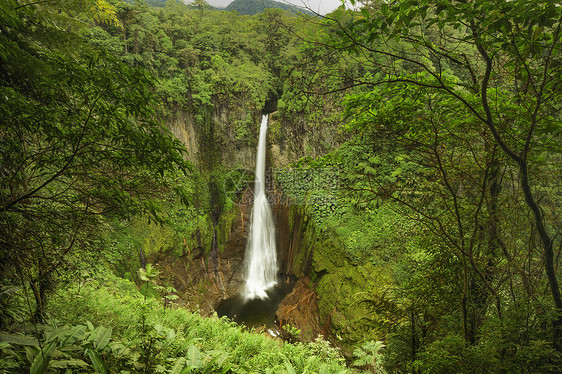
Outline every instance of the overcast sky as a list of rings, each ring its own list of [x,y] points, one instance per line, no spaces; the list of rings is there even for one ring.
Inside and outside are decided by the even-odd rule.
[[[303,7],[304,6],[308,6],[312,10],[317,12],[321,14],[325,14],[330,12],[336,9],[341,4],[341,0],[275,0],[277,1],[295,5]],[[221,8],[224,8],[234,0],[206,0],[210,5]]]

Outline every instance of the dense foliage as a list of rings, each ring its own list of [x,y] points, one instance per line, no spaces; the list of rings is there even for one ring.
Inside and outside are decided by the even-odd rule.
[[[16,7],[16,1],[2,4],[2,34],[1,101],[2,135],[0,142],[2,177],[0,194],[2,279],[7,283],[28,283],[33,291],[36,303],[35,319],[41,322],[45,310],[46,294],[53,289],[55,276],[63,268],[73,268],[85,253],[94,253],[101,250],[99,232],[104,230],[104,217],[128,218],[132,214],[144,212],[158,219],[159,213],[152,199],[169,187],[180,170],[187,174],[190,165],[184,160],[185,149],[154,117],[154,78],[145,71],[130,66],[104,51],[88,46],[79,34],[83,21],[68,14],[90,10],[77,3],[68,3],[63,13],[55,4]],[[92,2],[97,19],[115,20],[115,12],[101,7],[101,2]]]
[[[30,369],[33,373],[74,368],[107,373],[109,367],[146,371],[169,369],[175,372],[192,369],[207,372],[218,363],[194,360],[199,348],[192,344],[179,351],[161,351],[159,359],[151,356],[157,346],[146,346],[153,332],[144,321],[131,327],[133,336],[117,335],[117,321],[97,328],[86,322],[85,314],[72,316],[69,309],[56,303],[52,295],[63,291],[62,284],[99,262],[138,282],[145,294],[158,295],[158,289],[142,282],[148,275],[137,275],[137,267],[150,269],[143,250],[176,250],[188,238],[196,240],[195,252],[216,256],[229,231],[235,194],[241,187],[227,184],[229,174],[213,151],[220,148],[212,115],[218,106],[243,112],[235,133],[240,146],[252,139],[252,117],[268,100],[281,94],[283,64],[276,59],[294,46],[285,31],[295,19],[276,9],[252,18],[171,1],[162,9],[150,8],[145,2],[95,1],[21,3],[12,0],[1,4],[2,141],[1,270],[1,328],[11,330],[2,336],[2,369],[9,371]],[[269,370],[304,371],[308,367],[324,367],[305,350],[298,364],[294,352],[280,356],[272,367],[269,361],[244,362],[246,355],[239,355],[241,364],[232,365],[219,356],[221,369],[246,372],[265,364]],[[201,135],[201,152],[192,157],[156,118],[170,118],[187,111]],[[174,299],[173,288],[163,287],[166,303]],[[123,323],[132,322],[135,310],[123,311]],[[318,342],[318,351],[331,352],[325,342]],[[59,329],[54,317],[72,325]],[[154,306],[141,297],[144,312]],[[25,327],[29,320],[35,325],[31,334]],[[155,339],[169,339],[157,329]],[[186,156],[198,164],[197,169],[185,160]],[[122,345],[132,343],[127,353]],[[93,315],[90,322],[99,323]],[[146,226],[146,221],[159,224]]]
[[[378,295],[379,288],[370,286],[372,310],[380,317],[393,316],[386,325],[376,328],[387,343],[385,366],[388,371],[411,372],[556,372],[560,366],[562,344],[560,284],[560,146],[560,6],[529,1],[476,1],[472,2],[400,1],[391,3],[371,2],[359,12],[334,13],[326,19],[334,31],[323,43],[332,46],[329,56],[345,50],[341,59],[361,62],[362,69],[339,73],[349,79],[336,90],[346,90],[346,129],[356,138],[320,161],[302,163],[314,174],[336,169],[343,196],[327,221],[323,216],[327,212],[311,197],[308,203],[315,219],[344,225],[332,231],[344,234],[338,240],[347,251],[346,262],[361,254],[347,240],[352,238],[348,211],[358,211],[364,236],[372,232],[368,217],[393,220],[395,215],[379,216],[387,208],[407,219],[414,231],[398,226],[384,235],[408,246],[388,258],[377,247],[378,239],[371,242],[374,263],[385,259],[394,276],[385,300]],[[349,278],[354,271],[341,264],[328,273],[343,272]],[[333,71],[334,64],[322,71]]]
[[[53,312],[49,325],[38,326],[40,333],[44,334],[45,340],[40,342],[31,334],[2,334],[0,370],[28,370],[32,373],[43,373],[48,366],[50,372],[66,372],[70,370],[104,373],[127,371],[136,372],[195,373],[257,373],[299,372],[340,373],[350,372],[342,365],[342,359],[337,350],[329,347],[320,339],[310,344],[289,344],[276,341],[262,334],[246,331],[225,319],[205,318],[182,309],[164,308],[159,299],[142,296],[133,284],[103,271],[96,274],[81,273],[80,281],[62,289],[53,302]],[[152,277],[148,266],[145,280],[149,281]]]
[[[349,366],[371,372],[424,373],[557,373],[562,361],[562,300],[560,294],[561,215],[561,4],[531,0],[457,1],[412,0],[363,2],[356,10],[340,9],[321,19],[271,8],[252,16],[212,9],[205,2],[92,0],[29,2],[10,0],[0,3],[0,330],[0,369],[6,372],[74,370],[88,372],[346,372],[336,345],[341,347]],[[236,203],[251,180],[234,155],[251,149],[256,142],[258,118],[264,108],[271,111],[269,137],[281,164],[306,156],[273,176],[291,206],[294,232],[302,232],[302,246],[294,253],[293,275],[307,277],[318,298],[318,318],[329,336],[310,345],[281,343],[244,331],[221,319],[206,319],[170,305],[178,294],[168,281],[173,274],[158,274],[146,257],[171,256],[196,258],[204,265],[218,257],[240,212]],[[294,340],[300,328],[287,326]],[[136,283],[115,278],[106,268]],[[189,154],[170,130],[189,147]]]

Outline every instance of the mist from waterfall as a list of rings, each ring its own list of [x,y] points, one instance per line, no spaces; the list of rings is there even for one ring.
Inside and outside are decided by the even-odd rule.
[[[251,223],[245,255],[246,284],[245,285],[244,296],[246,300],[258,298],[264,299],[268,297],[266,291],[277,284],[277,256],[275,238],[275,229],[271,211],[267,199],[265,192],[265,169],[266,135],[267,131],[268,115],[263,115],[260,128],[256,162],[254,197],[254,203],[251,218]]]

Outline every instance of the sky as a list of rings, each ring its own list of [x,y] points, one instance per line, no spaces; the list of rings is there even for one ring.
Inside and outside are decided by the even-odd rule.
[[[325,14],[330,12],[336,9],[341,4],[341,0],[276,0],[276,1],[299,6],[304,7],[304,6],[308,7],[313,11],[317,12],[321,14]],[[225,7],[234,0],[206,0],[210,5],[221,8],[225,8]]]

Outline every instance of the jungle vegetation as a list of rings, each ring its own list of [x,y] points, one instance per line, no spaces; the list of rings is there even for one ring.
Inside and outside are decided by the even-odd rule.
[[[198,0],[190,4],[169,0],[157,7],[147,1],[96,0],[40,1],[4,0],[0,9],[0,372],[88,372],[210,372],[333,373],[361,371],[379,373],[557,373],[562,363],[562,298],[560,292],[562,237],[562,123],[562,7],[556,1],[516,0],[369,0],[320,16],[269,9],[253,16],[217,10]],[[159,232],[159,247],[181,252],[181,240],[192,238],[206,260],[217,255],[237,213],[236,200],[242,186],[227,183],[240,167],[223,162],[222,155],[255,144],[255,115],[273,104],[277,122],[271,126],[271,143],[299,142],[303,131],[326,133],[338,141],[308,143],[302,158],[275,173],[276,183],[306,217],[311,240],[318,244],[309,276],[319,297],[319,317],[330,324],[332,334],[308,343],[278,342],[217,317],[206,318],[177,305],[177,296],[160,271],[148,263],[129,261],[144,231]],[[187,148],[172,134],[170,123],[188,116],[200,138],[197,150]],[[216,123],[216,112],[236,113],[238,118],[225,128]]]

